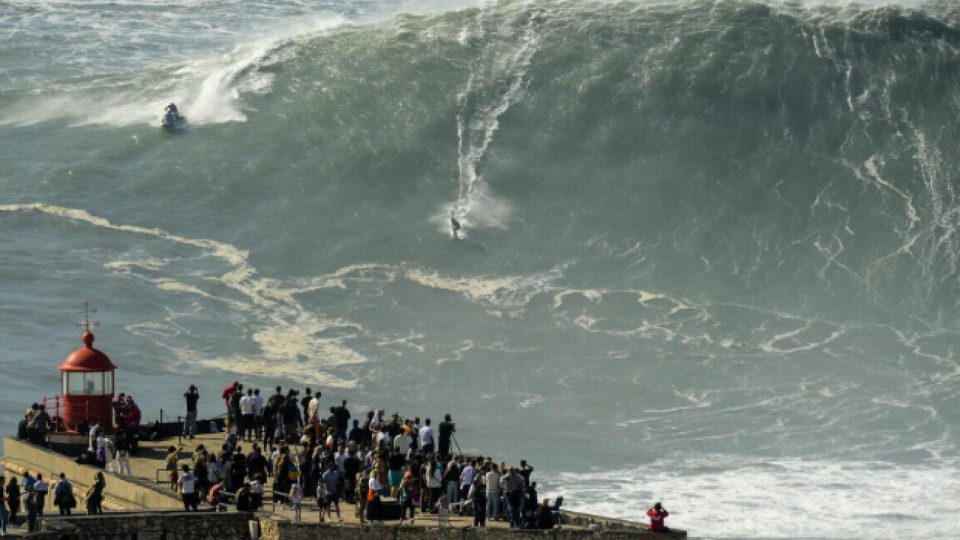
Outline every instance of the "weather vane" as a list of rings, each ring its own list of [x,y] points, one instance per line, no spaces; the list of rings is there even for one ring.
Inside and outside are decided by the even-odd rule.
[[[97,309],[91,309],[89,306],[87,300],[84,303],[84,309],[79,313],[83,313],[84,317],[83,321],[76,323],[76,327],[83,327],[85,331],[89,332],[91,328],[98,327],[100,326],[99,322],[95,321],[90,321],[90,313],[97,313]]]

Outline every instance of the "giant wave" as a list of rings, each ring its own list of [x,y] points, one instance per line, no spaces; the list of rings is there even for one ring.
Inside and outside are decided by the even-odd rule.
[[[878,538],[900,530],[933,537],[949,535],[957,507],[932,500],[953,488],[958,450],[956,423],[960,201],[957,193],[959,10],[951,3],[825,5],[812,2],[581,2],[498,1],[426,13],[364,18],[351,13],[312,12],[305,25],[280,18],[266,31],[228,41],[217,31],[180,50],[99,66],[89,60],[121,54],[85,44],[86,60],[65,58],[45,72],[25,57],[0,60],[12,77],[0,85],[0,219],[11,240],[0,244],[1,259],[16,262],[0,287],[6,298],[33,303],[37,319],[53,325],[63,304],[84,295],[111,299],[125,330],[100,341],[114,347],[145,407],[164,403],[153,388],[179,389],[182,373],[209,381],[240,376],[265,386],[276,379],[350,392],[351,404],[418,410],[443,401],[461,422],[464,446],[517,458],[539,456],[543,473],[570,471],[545,482],[549,494],[568,492],[585,509],[599,485],[630,475],[614,505],[592,508],[636,518],[627,501],[660,496],[695,533],[731,537],[764,534],[762,525],[724,518],[769,496],[781,504],[756,510],[774,536],[842,534]],[[154,110],[175,98],[196,125],[172,137],[151,128]],[[811,525],[803,512],[831,496],[847,502],[844,518]],[[905,519],[894,498],[871,495],[894,480],[915,500],[918,519]],[[27,356],[43,331],[26,325],[7,346]],[[465,225],[463,241],[449,239],[450,211]]]

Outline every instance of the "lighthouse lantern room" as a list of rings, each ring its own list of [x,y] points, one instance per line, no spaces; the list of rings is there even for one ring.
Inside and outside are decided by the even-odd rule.
[[[84,346],[71,353],[58,368],[62,373],[62,387],[63,421],[68,430],[72,430],[82,423],[91,425],[99,421],[108,427],[112,425],[112,403],[114,395],[114,373],[116,367],[105,353],[93,347],[94,337],[88,327],[81,337]]]

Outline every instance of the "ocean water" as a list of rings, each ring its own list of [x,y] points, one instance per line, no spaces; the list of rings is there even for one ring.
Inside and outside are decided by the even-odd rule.
[[[202,389],[201,414],[220,414],[219,390],[235,378],[265,389],[278,385],[322,389],[325,407],[347,397],[356,416],[374,407],[437,419],[452,413],[462,449],[532,463],[545,496],[563,495],[569,508],[637,520],[658,499],[672,512],[667,522],[701,538],[956,538],[960,529],[960,234],[960,122],[960,8],[953,2],[592,1],[546,0],[463,1],[5,0],[0,5],[0,320],[3,344],[0,430],[11,434],[24,407],[59,389],[58,363],[79,345],[78,312],[87,300],[95,309],[97,343],[119,366],[118,387],[137,397],[147,419],[182,414],[182,390],[192,382]],[[172,134],[157,128],[160,111],[171,100],[179,104],[191,127]],[[464,224],[463,239],[452,240],[447,222],[450,211]]]

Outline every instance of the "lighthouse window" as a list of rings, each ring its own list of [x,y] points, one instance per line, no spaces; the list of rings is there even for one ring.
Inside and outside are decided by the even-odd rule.
[[[102,394],[107,395],[113,395],[113,372],[104,372],[103,375],[104,382]]]
[[[67,373],[68,389],[68,394],[73,395],[84,395],[84,373]]]
[[[112,373],[105,374],[101,372],[72,372],[67,374],[67,385],[68,394],[73,395],[104,395],[105,383],[109,383],[110,390],[112,393]]]

